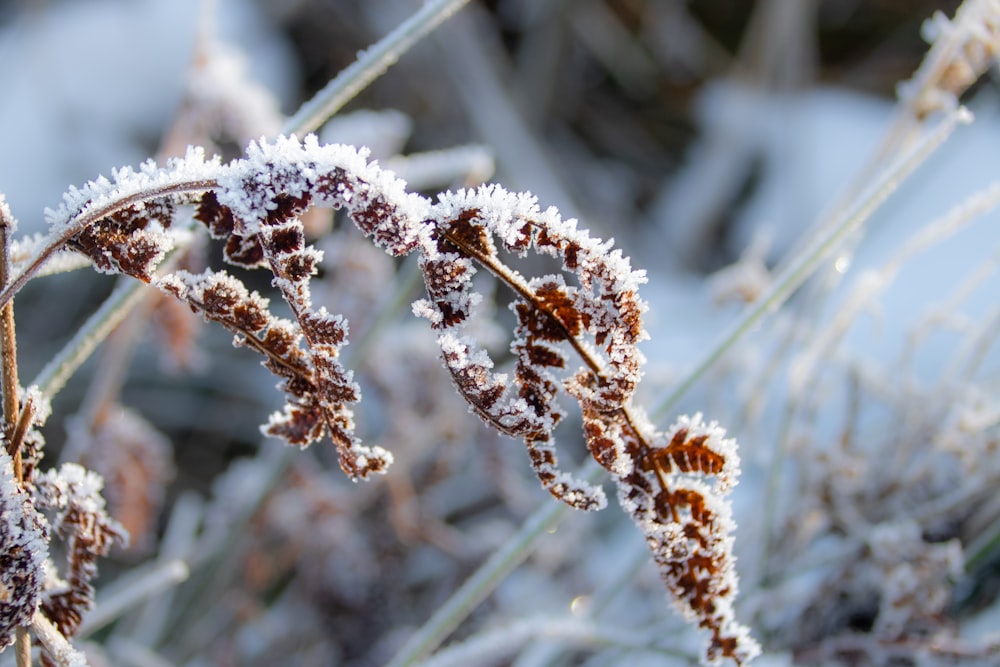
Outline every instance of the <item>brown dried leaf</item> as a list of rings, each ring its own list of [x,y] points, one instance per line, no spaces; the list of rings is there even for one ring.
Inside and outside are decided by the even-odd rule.
[[[84,614],[93,604],[94,591],[91,583],[97,572],[97,558],[107,555],[114,543],[127,543],[128,535],[124,528],[105,513],[105,500],[100,495],[103,482],[98,475],[74,463],[65,463],[57,470],[51,470],[39,476],[36,486],[36,497],[39,505],[56,511],[55,526],[58,535],[67,541],[66,571],[64,577],[69,587],[47,593],[42,602],[42,610],[66,637],[74,635]]]

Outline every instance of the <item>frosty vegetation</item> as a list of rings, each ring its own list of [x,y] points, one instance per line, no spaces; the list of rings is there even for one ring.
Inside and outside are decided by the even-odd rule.
[[[501,433],[524,439],[539,481],[557,498],[579,509],[602,509],[606,503],[602,490],[576,479],[558,467],[552,433],[565,413],[555,401],[562,385],[580,404],[588,449],[618,482],[620,501],[644,534],[672,592],[689,616],[712,633],[707,659],[745,662],[759,650],[733,616],[732,603],[737,587],[732,557],[732,514],[721,497],[734,483],[739,469],[735,446],[714,423],[706,427],[698,417],[680,422],[668,436],[657,434],[630,401],[641,375],[642,356],[636,346],[646,335],[640,320],[644,307],[637,290],[646,277],[608,243],[593,239],[551,208],[542,212],[530,195],[509,193],[496,186],[445,194],[435,203],[406,192],[402,182],[365,160],[365,153],[343,145],[320,145],[313,134],[301,142],[293,137],[250,144],[245,158],[223,165],[195,150],[159,169],[148,163],[139,171],[124,169],[67,194],[62,208],[49,214],[50,238],[21,274],[26,277],[52,253],[64,247],[88,256],[96,269],[149,282],[235,334],[234,345],[258,351],[288,399],[283,412],[272,415],[263,432],[302,447],[318,441],[333,441],[343,471],[354,481],[385,472],[394,457],[384,448],[365,446],[355,434],[352,406],[361,399],[359,388],[339,359],[349,326],[342,316],[313,306],[309,284],[323,255],[307,242],[301,216],[312,205],[346,209],[361,232],[393,257],[418,252],[428,297],[413,307],[437,332],[443,363],[472,410]],[[174,243],[171,233],[184,206],[190,206],[211,237],[224,242],[224,261],[239,268],[266,268],[293,317],[281,318],[268,311],[269,301],[224,270],[157,272]],[[514,392],[475,339],[460,333],[482,296],[472,289],[477,263],[515,291]],[[101,555],[122,531],[103,517],[97,478],[72,463],[70,468],[39,481],[38,503],[71,512],[57,520],[73,554],[84,538],[71,531],[82,504],[67,499],[67,489],[88,488],[93,535],[86,538],[90,554]],[[66,635],[72,635],[89,603],[93,560],[81,557],[70,579],[74,583],[72,603],[48,594],[43,607]],[[556,257],[578,283],[570,286],[559,273],[526,280],[500,258],[497,240],[505,252],[523,255],[532,250]],[[560,382],[552,373],[568,364],[561,342],[577,353],[584,365]],[[688,478],[698,474],[719,477],[714,487]],[[38,587],[26,600],[42,595],[44,575],[37,571]],[[37,484],[30,473],[24,483]]]
[[[747,302],[736,322],[659,400],[644,388],[650,277],[617,246],[530,193],[472,181],[489,161],[478,146],[401,159],[389,138],[400,129],[399,116],[365,116],[374,148],[325,141],[344,129],[335,116],[321,134],[305,119],[353,84],[336,79],[286,123],[268,92],[244,80],[237,53],[203,35],[184,102],[157,158],[68,189],[59,206],[46,212],[46,231],[14,238],[18,222],[0,201],[0,342],[4,423],[0,461],[0,643],[19,665],[98,665],[110,655],[125,664],[414,664],[429,657],[518,559],[523,561],[562,511],[545,506],[516,529],[495,530],[496,508],[519,513],[531,492],[498,453],[494,434],[523,442],[531,472],[554,503],[585,512],[606,509],[606,480],[639,537],[612,529],[605,541],[562,530],[546,561],[613,572],[604,588],[572,599],[568,621],[556,616],[510,625],[469,622],[464,639],[437,652],[426,664],[492,664],[516,651],[518,667],[566,663],[563,644],[531,644],[551,633],[571,645],[608,644],[620,653],[594,653],[597,666],[627,659],[630,651],[672,664],[749,664],[763,652],[781,664],[987,664],[998,657],[996,640],[960,633],[961,586],[996,557],[995,457],[996,385],[951,376],[950,397],[929,407],[914,382],[896,388],[846,357],[843,341],[857,318],[914,258],[999,202],[997,186],[979,193],[898,247],[881,269],[863,274],[829,320],[783,305],[798,288],[826,299],[830,283],[806,279],[831,262],[842,273],[872,211],[971,114],[959,98],[992,67],[1000,51],[1000,2],[968,1],[951,20],[938,13],[924,25],[931,50],[916,75],[899,88],[900,121],[874,168],[798,249],[772,270],[756,248],[715,278],[717,296]],[[229,333],[238,354],[217,350],[232,388],[247,382],[242,360],[253,355],[276,380],[282,407],[260,417],[260,434],[277,439],[214,475],[209,501],[188,493],[166,501],[175,466],[171,441],[127,403],[123,377],[147,338],[177,370],[198,365],[193,315]],[[19,375],[15,307],[42,276],[89,268],[124,279],[26,388]],[[649,560],[685,626],[641,625],[633,599],[617,623],[605,609]],[[780,427],[745,508],[732,501],[745,464],[733,432],[760,431],[773,415],[767,386],[784,373]],[[46,458],[44,429],[57,396],[102,340],[106,342],[89,389],[66,421],[67,438],[56,461]],[[390,53],[381,64],[358,65],[349,76],[368,77],[463,3],[434,1],[368,53]],[[753,386],[734,411],[707,405],[676,414],[687,391],[714,372],[719,382]],[[104,598],[95,591],[100,560],[128,547],[153,559],[120,574]],[[845,416],[834,438],[817,417],[831,384],[850,387]],[[963,369],[982,361],[997,331],[995,310],[985,326],[971,329]],[[427,549],[458,559],[468,570],[494,552],[466,587],[440,588],[452,576]],[[777,312],[755,354],[718,361],[748,343],[750,328]],[[875,406],[900,428],[875,436],[860,427]],[[328,477],[328,457],[354,483],[340,487]],[[391,160],[422,185],[419,191],[383,165]],[[187,409],[166,410],[183,425],[198,396]],[[615,543],[646,545],[639,559]],[[736,554],[749,553],[742,587]],[[676,311],[670,326],[684,328],[688,313]],[[692,249],[702,231],[682,229]],[[595,466],[566,466],[585,453]],[[462,516],[474,516],[474,527],[456,528]],[[668,428],[652,423],[668,412]]]

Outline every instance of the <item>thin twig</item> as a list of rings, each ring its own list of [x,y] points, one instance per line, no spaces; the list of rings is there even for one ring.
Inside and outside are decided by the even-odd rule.
[[[19,407],[16,333],[12,300],[5,303],[0,310],[0,385],[2,385],[2,404],[4,419],[4,436],[10,444],[18,417]],[[0,286],[6,287],[10,280],[9,241],[14,222],[9,216],[6,208],[0,208]],[[15,476],[18,482],[22,482],[21,459],[19,448],[9,452],[12,456]]]
[[[68,380],[88,358],[113,329],[117,326],[144,295],[145,283],[132,279],[122,279],[112,293],[78,330],[72,338],[47,364],[31,384],[38,387],[43,396],[51,400],[63,387]]]
[[[2,403],[4,419],[3,432],[7,442],[8,452],[12,458],[14,476],[19,484],[23,483],[23,473],[20,440],[14,438],[19,412],[19,385],[17,365],[17,349],[15,324],[12,300],[8,300],[0,309],[0,384],[2,384]],[[4,204],[0,209],[0,286],[6,287],[10,279],[9,243],[10,235],[15,223]],[[15,659],[18,667],[31,667],[31,638],[25,627],[18,626],[15,631]]]
[[[60,667],[86,667],[88,663],[84,654],[76,650],[72,646],[57,628],[38,610],[32,619],[31,628],[40,642]]]

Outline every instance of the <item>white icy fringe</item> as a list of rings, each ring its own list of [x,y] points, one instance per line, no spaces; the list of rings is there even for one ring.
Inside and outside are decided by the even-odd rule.
[[[79,188],[73,186],[64,194],[62,204],[55,209],[45,209],[46,220],[49,226],[50,238],[63,234],[74,221],[90,212],[97,211],[132,198],[149,199],[156,193],[184,184],[210,181],[217,176],[222,165],[217,155],[207,160],[203,148],[190,146],[184,158],[170,158],[162,169],[152,160],[148,160],[135,169],[128,167],[113,170],[111,179],[101,176]]]
[[[15,627],[28,625],[36,611],[40,600],[40,593],[45,581],[45,563],[49,554],[48,548],[49,534],[47,521],[35,508],[32,501],[15,478],[12,460],[3,441],[0,445],[0,555],[8,565],[0,574],[0,648],[11,645],[14,641]]]
[[[933,46],[913,78],[898,85],[899,99],[918,115],[956,110],[959,106],[958,97],[994,64],[1000,49],[1000,0],[966,0],[957,11],[952,21],[940,10],[922,25],[922,35]]]
[[[694,444],[695,460],[668,459],[640,473],[622,445],[622,430],[635,431],[634,445],[643,456],[656,454],[645,434],[638,431],[629,402],[642,375],[643,356],[636,345],[648,337],[640,320],[647,307],[637,294],[646,278],[610,240],[595,239],[552,207],[542,210],[530,193],[511,193],[493,185],[441,195],[436,203],[406,191],[404,182],[367,160],[367,151],[340,145],[321,145],[312,134],[300,142],[295,136],[251,143],[244,158],[222,165],[193,149],[161,171],[148,162],[137,171],[124,169],[68,194],[62,208],[50,214],[53,237],[68,239],[92,218],[109,216],[167,195],[190,193],[192,202],[210,191],[220,207],[213,235],[259,244],[266,265],[304,333],[344,324],[323,310],[313,311],[307,286],[321,255],[305,242],[297,213],[313,205],[346,209],[357,226],[376,246],[397,257],[418,251],[429,297],[414,307],[438,329],[442,356],[460,391],[478,413],[503,433],[524,438],[538,478],[554,496],[580,509],[600,509],[607,503],[603,491],[558,469],[551,432],[562,413],[554,398],[566,391],[584,408],[589,442],[593,431],[604,430],[619,456],[606,464],[619,478],[622,502],[644,532],[684,615],[714,632],[707,659],[714,662],[724,654],[742,663],[760,650],[732,614],[737,579],[733,568],[731,508],[723,497],[735,483],[739,463],[734,444],[714,422],[705,426],[700,415],[680,420],[674,429],[712,442]],[[344,337],[337,335],[328,341],[305,339],[309,361],[302,375],[318,389],[285,391],[304,401],[289,400],[288,430],[271,420],[273,434],[315,439],[314,401],[325,411],[336,410],[335,423],[328,421],[346,471],[353,478],[384,471],[392,457],[382,448],[365,448],[353,435],[353,418],[346,406],[361,397],[336,355]],[[459,335],[482,298],[471,283],[477,265],[485,266],[519,295],[513,350],[517,360],[516,383],[492,372],[493,362],[475,339]],[[39,484],[52,506],[64,508],[73,494],[89,513],[103,513],[99,478],[67,463],[58,474],[42,475]],[[559,260],[574,284],[558,273],[527,281],[502,260],[498,246],[520,257],[531,251]],[[193,290],[212,288],[231,301],[244,302],[249,297],[227,283],[179,272],[158,280],[182,300]],[[559,378],[549,371],[565,368],[562,348],[571,348],[585,365]],[[321,391],[325,381],[344,398],[335,401]],[[309,428],[302,437],[292,427]],[[253,310],[266,310],[263,300]]]

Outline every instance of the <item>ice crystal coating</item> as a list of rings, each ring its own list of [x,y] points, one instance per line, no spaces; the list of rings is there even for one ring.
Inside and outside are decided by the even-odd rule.
[[[100,476],[74,463],[65,463],[57,470],[51,470],[38,476],[35,485],[39,506],[55,511],[54,525],[58,534],[67,541],[67,555],[66,586],[46,591],[42,606],[46,616],[53,621],[64,636],[73,636],[82,619],[82,614],[92,607],[94,591],[91,583],[97,572],[96,559],[108,554],[114,543],[127,543],[128,534],[120,524],[109,517],[105,510],[105,501],[101,494],[103,482]]]
[[[417,252],[427,294],[412,307],[436,332],[442,361],[469,408],[498,431],[523,440],[538,480],[552,495],[578,509],[598,510],[607,504],[603,490],[560,470],[552,433],[565,414],[557,399],[565,393],[579,402],[588,450],[616,479],[620,502],[646,537],[662,575],[683,613],[711,633],[706,659],[746,663],[759,649],[731,612],[737,585],[732,556],[732,518],[724,496],[735,483],[740,463],[733,443],[715,423],[705,424],[699,415],[681,418],[668,434],[658,434],[631,402],[645,362],[638,346],[647,336],[641,322],[646,306],[637,292],[646,279],[611,242],[593,238],[553,208],[542,210],[529,193],[511,193],[494,185],[440,195],[435,203],[405,191],[403,182],[367,160],[367,153],[347,146],[321,144],[310,136],[252,143],[245,158],[223,165],[202,160],[192,172],[199,180],[184,181],[183,174],[143,167],[142,176],[152,189],[166,182],[170,187],[114,203],[114,193],[133,181],[116,173],[116,185],[101,183],[68,197],[69,219],[93,208],[85,196],[98,196],[107,212],[66,238],[102,268],[150,280],[209,320],[218,322],[235,335],[234,344],[259,351],[287,398],[284,410],[273,415],[263,431],[300,446],[329,437],[335,444],[343,471],[354,480],[384,471],[393,459],[385,449],[363,446],[354,433],[352,405],[361,399],[359,388],[339,358],[349,330],[343,317],[312,306],[310,282],[323,255],[307,241],[301,215],[313,205],[345,210],[358,229],[378,247],[395,257]],[[146,228],[169,229],[179,192],[195,204],[195,218],[225,244],[224,260],[240,267],[266,269],[292,314],[288,319],[273,316],[267,300],[224,271],[184,272],[151,278],[165,241]],[[495,372],[493,359],[466,330],[482,300],[471,279],[483,269],[514,292],[513,374]],[[555,273],[525,279],[508,261],[531,252],[557,260]]]
[[[19,626],[27,626],[38,607],[45,578],[45,562],[48,557],[48,525],[45,519],[36,509],[32,500],[19,485],[14,476],[11,457],[7,453],[5,447],[0,447],[0,567],[0,648],[11,645],[14,640],[15,629]]]
[[[647,543],[681,614],[711,632],[705,655],[708,663],[715,664],[727,658],[738,664],[745,664],[761,651],[744,626],[735,621],[733,606],[738,586],[732,549],[734,524],[726,495],[736,484],[740,466],[735,443],[716,422],[705,423],[700,414],[680,417],[666,433],[653,433],[638,413],[630,424],[621,417],[606,420],[592,410],[584,410],[585,429],[592,455],[616,477],[619,502],[646,537]]]
[[[111,180],[102,176],[80,188],[71,188],[63,197],[63,203],[58,209],[45,211],[50,228],[48,237],[41,245],[42,250],[56,247],[55,239],[62,240],[62,246],[77,251],[88,257],[99,272],[128,274],[148,283],[165,255],[173,246],[172,226],[177,206],[192,201],[192,193],[205,190],[220,167],[218,159],[206,160],[202,148],[190,148],[184,158],[169,159],[163,169],[150,160],[142,164],[138,170],[127,167],[113,171]]]
[[[921,118],[936,112],[956,110],[959,97],[993,65],[1000,51],[1000,4],[995,0],[975,0],[961,4],[952,20],[939,10],[922,25],[923,36],[932,46],[920,68],[911,79],[898,86],[899,97],[908,103],[915,114]]]

